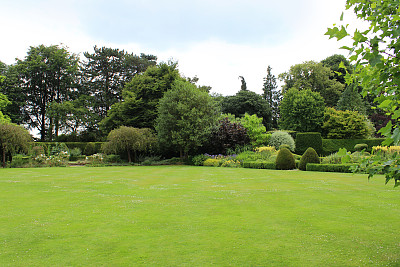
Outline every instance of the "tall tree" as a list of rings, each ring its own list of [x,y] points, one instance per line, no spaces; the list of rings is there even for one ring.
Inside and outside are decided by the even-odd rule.
[[[305,90],[310,89],[311,91],[318,92],[324,99],[327,106],[332,107],[336,106],[341,94],[344,89],[344,85],[335,80],[329,79],[333,74],[332,70],[328,67],[324,67],[322,63],[318,63],[313,61],[309,61],[301,64],[297,64],[293,66],[291,66],[289,71],[279,75],[279,79],[285,83],[282,88],[282,92],[284,93],[291,88],[296,88],[299,90]]]
[[[342,55],[336,54],[331,56],[330,56],[321,61],[321,62],[325,67],[329,67],[333,72],[331,79],[334,79],[344,85],[346,84],[345,79],[346,73],[350,73],[350,75],[353,71],[353,68],[348,60]]]
[[[351,84],[346,87],[346,88],[338,102],[337,106],[337,110],[345,111],[346,110],[353,111],[357,111],[361,114],[366,114],[366,106],[359,92],[356,84]]]
[[[268,65],[267,72],[267,76],[262,80],[264,80],[263,89],[263,98],[266,100],[270,107],[272,116],[271,120],[272,128],[277,128],[278,126],[279,114],[279,106],[282,98],[282,94],[281,93],[277,88],[278,88],[275,75],[274,76],[271,72],[272,68]]]
[[[268,128],[266,129],[271,129],[271,112],[270,107],[267,101],[260,95],[254,92],[246,90],[241,90],[235,95],[226,97],[221,101],[222,113],[229,113],[234,115],[237,117],[243,117],[247,113],[250,115],[256,114],[259,117],[263,118],[263,124]]]
[[[158,113],[156,128],[159,140],[161,144],[174,148],[180,152],[181,157],[186,156],[192,151],[201,146],[206,142],[217,122],[218,116],[218,109],[216,104],[208,93],[198,89],[196,86],[186,81],[176,81],[173,85],[172,89],[166,92],[160,102]]]
[[[47,139],[51,140],[53,136],[53,128],[55,128],[57,133],[58,122],[54,120],[54,117],[48,116],[47,110],[51,102],[61,103],[73,98],[75,94],[76,77],[78,70],[78,57],[68,52],[66,48],[54,45],[50,46],[39,45],[39,46],[30,48],[24,60],[17,60],[17,67],[21,80],[22,93],[25,95],[26,101],[23,106],[24,112],[27,116],[26,121],[30,128],[39,130],[40,134],[41,140]]]
[[[85,52],[84,55],[86,59],[83,64],[83,68],[84,76],[83,85],[88,95],[94,96],[96,101],[93,104],[93,108],[100,117],[104,118],[112,105],[118,102],[122,99],[122,91],[126,83],[138,74],[144,72],[148,67],[156,64],[156,56],[142,54],[139,56],[128,53],[122,50],[104,47],[99,48],[95,45],[93,53]]]
[[[320,94],[318,92],[314,92],[310,90],[299,90],[295,88],[291,88],[285,93],[280,106],[281,118],[279,122],[281,128],[287,130],[291,130],[305,132],[320,132],[322,126],[325,106],[324,101]]]
[[[239,76],[239,78],[241,81],[241,90],[246,91],[247,89],[247,85],[245,80],[243,76]]]
[[[156,66],[151,66],[141,75],[137,75],[128,83],[126,85],[123,91],[123,101],[115,104],[111,108],[108,113],[108,115],[101,123],[101,127],[103,131],[108,132],[122,125],[140,128],[149,128],[154,129],[157,116],[157,109],[159,101],[163,96],[165,92],[171,89],[173,84],[177,80],[184,80],[180,75],[177,67],[177,63],[170,62],[168,63],[161,63]]]

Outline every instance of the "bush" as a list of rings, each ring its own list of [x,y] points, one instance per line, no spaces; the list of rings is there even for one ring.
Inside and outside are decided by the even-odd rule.
[[[309,163],[308,165],[307,163],[306,170],[309,171],[329,172],[336,172],[347,173],[351,173],[352,171],[351,167],[355,165],[353,164],[321,164]]]
[[[365,149],[366,151],[368,148],[368,144],[364,144],[366,143],[362,144],[357,144],[354,146],[354,150],[356,151],[360,151],[359,152]]]
[[[269,162],[263,161],[265,162],[256,161],[258,162],[252,161],[254,162],[244,162],[243,165],[244,168],[264,169],[276,169],[276,165],[275,162]]]
[[[304,153],[300,160],[299,167],[297,167],[301,170],[305,171],[308,163],[315,163],[319,164],[320,162],[319,156],[318,155],[314,148],[310,147],[304,152]]]
[[[204,161],[210,158],[210,156],[209,155],[201,154],[199,155],[197,155],[192,158],[192,161],[193,165],[198,166],[203,166]]]
[[[18,168],[25,167],[29,165],[29,161],[30,157],[22,154],[17,154],[12,157],[12,162],[10,163],[10,167],[13,168]]]
[[[354,148],[356,144],[360,144],[363,143],[368,145],[368,150],[366,151],[371,152],[372,147],[376,146],[380,146],[385,139],[381,138],[375,138],[371,139],[322,139],[323,151],[323,155],[328,155],[336,152],[341,148],[346,148],[347,150],[348,151],[355,152]]]
[[[306,133],[298,133],[297,132],[295,141],[296,151],[297,154],[302,154],[310,147],[314,148],[315,151],[319,154],[321,154],[323,150],[322,147],[322,138],[320,133],[314,132],[308,132]]]
[[[69,160],[72,161],[76,161],[79,157],[80,155],[81,157],[81,149],[77,147],[70,150],[70,156]]]
[[[90,156],[94,154],[95,154],[96,150],[95,152],[95,147],[94,143],[90,142],[88,143],[87,143],[83,151],[84,151],[83,153],[88,156]]]
[[[279,150],[276,160],[276,169],[281,170],[288,170],[295,169],[296,167],[295,160],[293,155],[290,151],[290,150],[286,148],[283,148]]]
[[[286,132],[282,131],[277,131],[272,134],[269,142],[269,146],[273,146],[277,149],[279,149],[281,145],[288,145],[291,151],[295,151],[295,144],[294,140],[291,136],[291,135]]]
[[[205,160],[203,164],[203,166],[207,166],[218,167],[220,163],[220,159],[216,159],[210,158],[206,160]]]

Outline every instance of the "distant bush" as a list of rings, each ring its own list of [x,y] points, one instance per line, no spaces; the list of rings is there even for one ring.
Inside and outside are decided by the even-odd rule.
[[[374,138],[370,139],[322,139],[323,149],[323,155],[328,155],[336,152],[341,148],[346,148],[347,150],[348,151],[355,152],[354,148],[356,144],[360,144],[363,143],[368,145],[368,150],[366,151],[371,152],[372,147],[376,146],[380,146],[385,139],[381,138]]]
[[[198,166],[203,166],[204,161],[210,158],[210,156],[209,155],[201,154],[199,155],[197,155],[192,158],[192,161],[193,165]]]
[[[288,170],[295,169],[296,167],[295,159],[294,159],[293,155],[290,151],[290,150],[286,148],[283,148],[279,150],[276,160],[276,169],[283,170]]]
[[[243,165],[244,168],[264,169],[276,169],[276,165],[275,162],[269,162],[263,161],[265,162],[258,161],[255,161],[251,162],[244,162]]]
[[[304,153],[300,160],[300,162],[298,168],[301,170],[305,171],[308,163],[320,163],[320,160],[318,155],[314,148],[310,147],[304,152]]]
[[[95,148],[95,144],[92,142],[88,142],[90,143],[87,143],[83,151],[84,155],[90,156],[96,153]]]
[[[220,163],[220,159],[216,159],[208,158],[210,159],[205,160],[203,164],[203,166],[207,166],[218,167]]]
[[[292,136],[286,132],[282,131],[277,131],[272,134],[269,142],[269,146],[273,146],[278,150],[281,145],[288,145],[291,151],[295,151],[295,144],[294,140]]]
[[[368,144],[364,144],[366,143],[362,144],[357,144],[354,146],[354,150],[357,151],[361,151],[365,149],[366,151],[368,148]]]

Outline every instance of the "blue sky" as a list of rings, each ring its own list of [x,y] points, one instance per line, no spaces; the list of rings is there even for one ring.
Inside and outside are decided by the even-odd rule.
[[[66,0],[62,1],[38,0],[32,1],[22,0],[2,1],[1,8],[0,25],[2,25],[0,48],[0,60],[8,64],[14,63],[15,57],[23,59],[30,46],[60,44],[66,45],[73,53],[93,52],[93,45],[119,48],[136,54],[147,53],[157,55],[160,61],[174,60],[179,62],[179,69],[183,75],[188,77],[199,76],[199,84],[212,86],[214,92],[229,95],[235,94],[240,88],[239,76],[244,76],[249,89],[260,93],[268,65],[271,65],[275,75],[288,70],[290,66],[310,60],[319,61],[336,53],[346,53],[338,49],[342,45],[324,36],[327,28],[338,22],[341,13],[345,7],[345,0],[261,0],[196,0],[192,1],[172,0],[168,1],[154,0],[116,0],[112,1],[96,0]]]

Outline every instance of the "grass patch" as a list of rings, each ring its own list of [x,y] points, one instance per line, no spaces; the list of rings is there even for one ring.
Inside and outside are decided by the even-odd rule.
[[[384,178],[379,176],[368,182],[366,175],[310,172],[175,166],[133,167],[82,168],[0,169],[0,265],[5,266],[77,266],[120,265],[207,266],[211,265],[262,266],[378,266],[383,265],[396,266],[400,264],[400,236],[398,232],[400,217],[399,189],[384,185]]]

